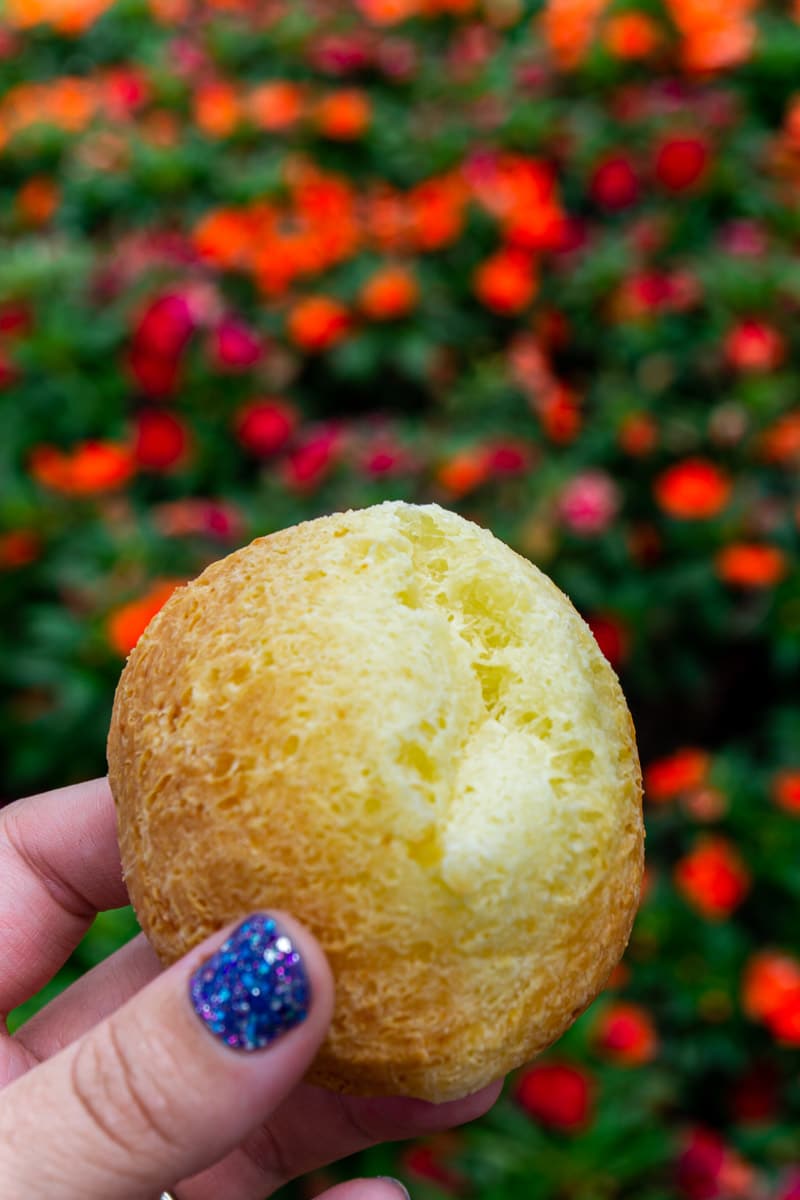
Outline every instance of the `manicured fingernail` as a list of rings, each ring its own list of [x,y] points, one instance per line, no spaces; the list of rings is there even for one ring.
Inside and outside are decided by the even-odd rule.
[[[239,925],[217,951],[197,969],[190,981],[191,1002],[197,1014],[215,1036],[232,1048],[249,1052],[266,1047],[307,1017],[310,1005],[310,987],[301,956],[286,933],[268,915],[254,914]]]
[[[410,1200],[409,1192],[405,1185],[398,1179],[394,1177],[381,1175],[374,1178],[390,1183],[395,1186],[407,1200]]]

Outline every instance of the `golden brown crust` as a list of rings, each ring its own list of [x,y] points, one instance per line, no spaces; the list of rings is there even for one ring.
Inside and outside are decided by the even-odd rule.
[[[632,723],[616,678],[574,608],[545,576],[486,532],[439,508],[392,503],[307,523],[257,541],[216,564],[174,594],[135,648],[119,682],[107,751],[126,880],[142,925],[164,962],[173,961],[219,926],[257,908],[288,908],[313,930],[328,954],[338,986],[335,1022],[310,1077],[340,1091],[408,1094],[438,1101],[465,1094],[532,1057],[557,1038],[600,989],[627,942],[640,891],[643,841],[640,774]]]

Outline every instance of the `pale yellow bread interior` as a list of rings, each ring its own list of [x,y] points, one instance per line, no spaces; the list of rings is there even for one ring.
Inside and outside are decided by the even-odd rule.
[[[393,502],[312,521],[257,540],[214,565],[173,595],[134,649],[119,684],[107,749],[127,884],[140,921],[163,961],[171,962],[224,923],[262,907],[288,909],[316,933],[333,967],[337,990],[336,1019],[310,1078],[338,1090],[443,1100],[468,1093],[527,1060],[553,1041],[595,996],[625,947],[638,900],[643,850],[640,773],[632,725],[618,681],[577,612],[547,577],[487,531],[437,506]]]

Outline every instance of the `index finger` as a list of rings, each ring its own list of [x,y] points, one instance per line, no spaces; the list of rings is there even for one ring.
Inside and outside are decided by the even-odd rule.
[[[65,962],[99,911],[128,904],[118,851],[114,805],[107,779],[99,779],[16,801],[0,811],[0,1013],[5,1014],[39,990]]]

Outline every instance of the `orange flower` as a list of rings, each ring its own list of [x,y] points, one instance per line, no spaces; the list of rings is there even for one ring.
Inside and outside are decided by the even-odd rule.
[[[261,128],[271,132],[280,132],[290,129],[301,118],[305,94],[301,86],[290,81],[276,80],[257,85],[250,93],[247,99],[247,109],[253,121]]]
[[[800,1045],[800,961],[790,955],[767,950],[753,955],[746,967],[742,983],[742,1004],[746,1015],[767,1025],[776,1037],[793,1045]]]
[[[763,432],[761,443],[762,455],[767,461],[789,466],[800,465],[800,410],[794,410],[786,414]]]
[[[406,316],[416,305],[419,294],[418,283],[413,273],[407,268],[400,266],[387,266],[373,274],[361,290],[359,301],[362,311],[373,320],[391,320]]]
[[[173,25],[182,23],[189,18],[191,7],[191,0],[148,0],[150,13],[158,23],[166,25]]]
[[[0,534],[0,569],[12,569],[24,566],[36,560],[41,552],[41,540],[38,534],[31,530],[25,529],[17,529]]]
[[[754,589],[771,587],[783,578],[787,570],[786,556],[778,547],[752,543],[736,543],[726,547],[717,555],[716,562],[717,572],[722,580],[729,585]]]
[[[45,101],[48,108],[50,121],[71,132],[79,132],[88,125],[95,113],[102,98],[101,91],[91,78],[67,77],[57,79],[48,85],[42,85],[46,88]]]
[[[495,313],[510,316],[518,314],[530,304],[537,291],[537,278],[533,262],[528,254],[510,249],[502,249],[483,262],[476,271],[474,279],[475,292],[483,304]]]
[[[605,1009],[595,1024],[594,1038],[597,1049],[619,1065],[638,1066],[651,1061],[658,1052],[658,1041],[654,1024],[649,1014],[640,1006],[632,1003],[618,1002]]]
[[[118,488],[125,484],[135,471],[135,464],[132,452],[127,446],[112,441],[91,440],[81,443],[68,453],[48,445],[41,445],[34,450],[30,462],[31,473],[38,483],[54,491],[71,496],[86,496]]]
[[[755,29],[749,15],[757,0],[728,0],[725,4],[709,2],[709,0],[667,0],[667,8],[683,39],[682,56],[684,66],[688,71],[707,72],[732,67],[744,61],[749,57],[755,41]]]
[[[77,36],[94,23],[113,2],[113,0],[6,0],[4,16],[11,26],[19,28],[27,28],[40,24],[50,24],[63,33],[73,36]]]
[[[478,450],[463,450],[441,464],[436,473],[436,478],[441,487],[453,498],[459,498],[473,490],[487,479],[489,472],[489,465],[486,454]]]
[[[195,227],[192,236],[195,247],[203,258],[222,269],[242,268],[249,262],[257,237],[257,225],[246,210],[226,209],[221,208],[206,214]]]
[[[315,118],[318,129],[328,138],[347,141],[360,138],[369,126],[371,118],[371,104],[369,98],[363,90],[351,88],[331,93],[320,100],[316,106]]]
[[[365,219],[367,234],[379,250],[390,253],[402,249],[408,240],[409,220],[406,201],[401,193],[383,185],[368,193],[365,199]]]
[[[355,0],[356,6],[364,17],[374,25],[388,26],[398,24],[408,19],[416,14],[420,8],[419,0]]]
[[[460,236],[464,221],[464,210],[468,197],[466,185],[460,175],[453,174],[431,178],[419,184],[408,193],[405,199],[409,219],[410,235],[413,243],[419,250],[434,251],[451,244]]]
[[[660,30],[653,20],[643,13],[631,11],[611,17],[606,25],[605,42],[609,50],[615,57],[625,60],[634,60],[648,57],[661,41]]]
[[[220,81],[199,85],[194,97],[194,119],[197,125],[208,137],[220,139],[228,137],[234,132],[241,118],[241,105],[235,89],[230,83]]]
[[[750,889],[750,873],[736,849],[727,839],[720,836],[699,837],[690,853],[676,863],[674,871],[675,884],[686,900],[707,919],[721,919],[730,915],[744,900]]]
[[[712,462],[697,458],[683,460],[664,471],[657,479],[655,485],[655,494],[658,504],[668,515],[678,519],[703,519],[715,516],[725,508],[730,498],[732,484],[727,474]]]
[[[53,217],[60,201],[60,192],[55,182],[48,177],[39,175],[31,177],[20,189],[16,198],[16,205],[22,217],[29,226],[39,227],[47,225]]]
[[[794,816],[800,816],[800,770],[787,770],[777,774],[773,780],[772,793],[774,801],[780,808]]]
[[[673,799],[682,793],[701,787],[706,781],[710,765],[710,756],[701,750],[693,748],[685,748],[677,751],[671,755],[651,763],[644,772],[645,794],[649,802],[662,803]]]
[[[127,657],[152,619],[161,609],[182,581],[174,580],[155,582],[146,593],[114,610],[108,617],[106,625],[106,635],[111,648],[123,657]]]
[[[348,333],[350,326],[350,319],[347,309],[337,301],[324,295],[317,295],[308,297],[298,302],[289,313],[288,322],[288,330],[292,341],[302,349],[312,352],[322,351],[340,342]]]
[[[537,159],[513,154],[479,155],[465,166],[464,173],[475,199],[501,223],[504,240],[514,245],[530,250],[559,248],[563,243],[565,217],[557,196],[555,176],[549,166]]]
[[[577,67],[582,61],[591,44],[599,18],[610,0],[547,0],[541,19],[542,31],[557,63],[563,70]]]

